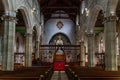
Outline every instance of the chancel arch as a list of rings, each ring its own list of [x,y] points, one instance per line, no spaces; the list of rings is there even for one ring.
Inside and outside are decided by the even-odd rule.
[[[67,35],[70,40],[72,44],[75,44],[75,35],[74,37],[75,33],[75,23],[69,18],[62,19],[56,18],[60,16],[61,17],[69,17],[68,14],[65,13],[65,12],[58,12],[60,11],[56,12],[57,14],[52,14],[51,17],[52,18],[50,18],[45,22],[44,29],[44,35],[42,35],[46,37],[43,37],[44,41],[43,40],[44,44],[49,44],[49,42],[52,36],[58,33],[63,33]],[[57,13],[61,13],[59,14]]]

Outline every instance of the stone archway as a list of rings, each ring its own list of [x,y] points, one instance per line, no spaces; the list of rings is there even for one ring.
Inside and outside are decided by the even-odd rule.
[[[32,34],[32,26],[35,22],[33,22],[34,15],[38,15],[39,17],[39,14],[32,14],[28,12],[31,12],[30,7],[30,6],[25,5],[27,4],[21,4],[19,3],[24,3],[24,1],[23,0],[19,1],[16,1],[14,4],[13,0],[10,1],[6,0],[1,0],[3,3],[5,7],[5,15],[1,18],[4,18],[5,28],[4,33],[5,31],[4,36],[6,37],[3,37],[3,50],[4,48],[3,52],[4,56],[5,56],[2,61],[3,61],[2,67],[3,65],[3,70],[13,70],[14,68],[14,46],[15,40],[14,42],[15,38],[14,40],[15,36],[15,25],[17,21],[16,20],[16,14],[18,9],[20,10],[24,17],[23,16],[25,23],[26,29],[25,34],[26,32],[25,37],[26,37],[24,41],[25,41],[25,45],[24,43],[25,49],[25,53],[28,53],[26,54],[25,55],[25,65],[27,66],[31,66],[32,61],[31,56],[32,58],[32,44],[31,46],[32,42],[32,38],[31,40],[32,36],[31,38]],[[35,6],[38,7],[38,6],[39,5]],[[30,17],[33,16],[32,18]],[[37,23],[38,25],[38,22],[36,22]],[[6,38],[7,36],[7,40]],[[6,45],[7,44],[9,45]],[[12,63],[9,63],[10,62]]]
[[[95,30],[95,24],[97,20],[97,18],[101,9],[102,9],[102,7],[98,5],[95,5],[91,10],[90,15],[89,13],[90,17],[88,19],[87,31],[86,34],[88,41],[87,43],[88,47],[88,66],[91,67],[95,67],[95,40],[94,42],[95,38],[95,33],[94,28]]]
[[[19,24],[18,25],[17,27],[20,28],[17,30],[21,29],[23,31],[20,31],[23,37],[24,43],[23,41],[24,45],[23,43],[24,50],[24,53],[22,53],[26,55],[24,57],[23,55],[23,60],[24,60],[23,64],[26,66],[31,66],[32,64],[32,32],[30,31],[32,31],[31,27],[30,18],[28,12],[28,11],[25,7],[21,6],[18,10],[21,14],[21,15],[18,14],[19,18],[21,16],[23,18],[21,18],[23,22],[22,21],[23,25]]]
[[[99,13],[102,9],[102,7],[98,5],[95,5],[91,10],[90,16],[91,15],[88,22],[87,28],[87,32],[90,33],[94,33],[94,29],[96,21],[97,21],[97,16],[98,18]],[[104,12],[104,11],[103,10],[103,12]]]

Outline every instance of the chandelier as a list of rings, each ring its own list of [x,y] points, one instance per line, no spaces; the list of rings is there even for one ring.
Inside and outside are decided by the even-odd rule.
[[[59,30],[64,26],[63,22],[60,20],[59,20],[56,25],[57,26]]]

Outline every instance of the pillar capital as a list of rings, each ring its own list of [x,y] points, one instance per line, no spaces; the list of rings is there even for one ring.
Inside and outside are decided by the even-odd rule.
[[[87,37],[94,37],[96,35],[93,33],[90,32],[86,33]]]
[[[84,41],[81,41],[80,44],[84,44]]]
[[[4,15],[0,18],[5,21],[5,20],[10,21],[15,21],[16,23],[17,19],[17,18],[13,16],[8,15]]]
[[[118,20],[118,17],[115,15],[111,15],[107,17],[104,17],[104,19],[103,23],[108,22],[110,22]]]
[[[84,43],[84,40],[79,40],[80,45],[82,43]]]

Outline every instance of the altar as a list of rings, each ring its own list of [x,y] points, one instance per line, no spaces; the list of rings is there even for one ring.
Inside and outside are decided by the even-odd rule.
[[[63,55],[55,55],[55,61],[64,61],[65,60],[65,56]]]
[[[55,61],[54,64],[54,71],[65,71],[65,62],[63,61]]]
[[[64,71],[65,69],[65,56],[62,50],[58,50],[55,55],[54,64],[54,70],[57,71]],[[61,52],[63,53],[60,53]]]
[[[57,71],[64,71],[65,69],[65,56],[64,51],[62,47],[57,47],[56,52],[55,50],[54,61],[54,70]],[[56,45],[63,45],[64,43],[61,37],[61,35],[59,35],[57,40],[55,42]]]

